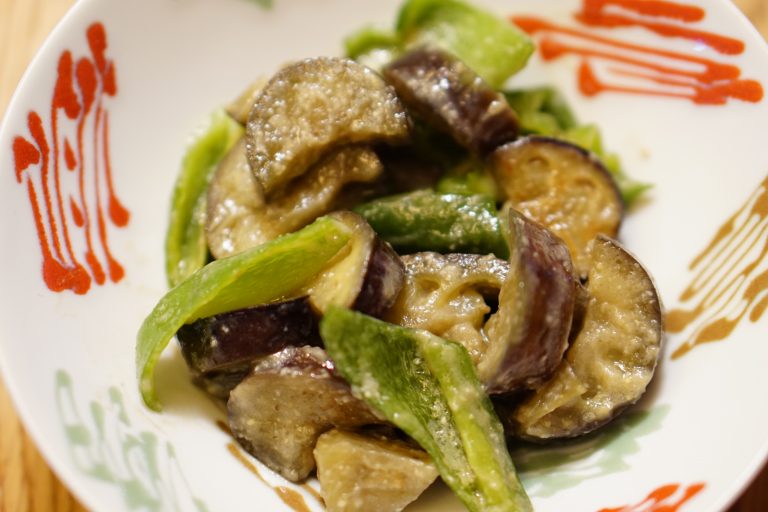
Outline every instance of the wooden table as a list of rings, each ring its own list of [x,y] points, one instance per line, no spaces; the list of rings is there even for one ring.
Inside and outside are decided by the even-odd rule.
[[[85,510],[51,471],[20,423],[3,383],[0,380],[0,512],[53,511],[57,512],[80,511]],[[22,73],[50,30],[75,0],[0,0],[0,118]],[[768,512],[768,468],[767,466],[729,512]],[[735,0],[736,4],[748,15],[764,36],[768,39],[768,0]]]

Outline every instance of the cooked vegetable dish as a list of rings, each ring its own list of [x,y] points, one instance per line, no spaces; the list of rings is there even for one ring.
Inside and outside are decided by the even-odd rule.
[[[532,511],[506,445],[509,438],[543,443],[583,435],[604,426],[642,396],[655,372],[663,336],[661,303],[650,275],[616,239],[629,205],[646,187],[627,178],[613,155],[604,152],[595,126],[579,124],[553,88],[504,89],[533,51],[533,42],[510,22],[457,0],[406,0],[393,31],[363,29],[346,40],[347,57],[320,56],[286,64],[268,79],[258,80],[227,108],[214,114],[208,131],[189,148],[174,193],[165,252],[170,289],[139,328],[136,354],[141,395],[150,408],[161,409],[152,377],[158,357],[175,335],[194,381],[226,409],[230,430],[242,448],[288,480],[298,482],[316,474],[328,511],[399,511],[413,501],[439,476],[471,511]]]

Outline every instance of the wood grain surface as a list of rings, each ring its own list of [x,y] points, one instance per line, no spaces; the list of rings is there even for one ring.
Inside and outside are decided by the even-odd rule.
[[[51,471],[20,423],[4,385],[0,379],[0,512],[79,512],[85,510]],[[0,0],[0,118],[4,112],[10,98],[24,70],[47,35],[74,1],[70,0]],[[768,512],[768,468],[767,466],[728,512]],[[768,38],[768,0],[734,0],[758,28],[764,37]]]

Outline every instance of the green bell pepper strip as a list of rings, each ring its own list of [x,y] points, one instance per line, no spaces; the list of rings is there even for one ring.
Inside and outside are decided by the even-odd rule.
[[[384,50],[390,52],[393,58],[410,48],[425,45],[434,45],[456,55],[493,87],[498,89],[515,73],[523,68],[535,48],[530,37],[507,20],[459,0],[407,0],[400,9],[394,31],[384,31],[369,27],[362,28],[345,39],[345,49],[348,57],[365,62],[366,56],[376,51]]]
[[[509,104],[518,115],[522,131],[526,133],[534,133],[552,136],[557,132],[570,129],[577,126],[575,116],[560,93],[552,87],[535,87],[527,89],[507,90],[504,94]]]
[[[356,59],[374,50],[390,50],[394,52],[398,51],[400,42],[399,39],[395,33],[378,29],[374,27],[365,27],[345,38],[344,45],[346,56],[352,59]]]
[[[341,374],[350,384],[355,393],[419,443],[431,456],[443,479],[472,512],[519,512],[532,510],[531,504],[516,475],[514,466],[506,446],[503,428],[478,378],[473,364],[466,350],[459,344],[444,340],[427,332],[396,326],[356,312],[332,306],[320,322],[320,331],[327,351]]]
[[[227,258],[214,261],[200,269],[167,293],[144,321],[138,333],[136,348],[136,364],[141,396],[151,409],[160,410],[161,406],[154,387],[154,369],[161,353],[181,326],[197,319],[250,306],[267,303],[290,296],[305,286],[322,271],[352,237],[350,228],[338,220],[328,217],[321,217],[312,224],[297,232],[280,237],[270,242]]]
[[[356,206],[353,210],[363,216],[377,233],[399,251],[406,252],[431,251],[442,252],[464,252],[480,254],[494,253],[498,257],[504,259],[509,255],[508,245],[502,233],[494,199],[480,195],[440,194],[425,189],[413,192],[379,199]]]
[[[494,14],[458,0],[408,0],[403,5],[399,13],[396,28],[405,48],[428,44],[437,46],[455,55],[465,63],[493,87],[498,89],[514,74],[523,68],[534,50],[534,45],[530,37],[510,22]]]
[[[244,128],[222,110],[218,110],[213,113],[209,126],[198,139],[193,142],[183,159],[181,171],[175,185],[172,198],[170,218],[165,242],[166,258],[166,273],[169,285],[174,286],[203,266],[208,261],[208,250],[204,231],[206,203],[206,192],[211,175],[219,162],[244,133]]]

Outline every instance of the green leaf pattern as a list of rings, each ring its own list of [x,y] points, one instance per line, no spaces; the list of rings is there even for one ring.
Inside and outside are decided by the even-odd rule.
[[[109,388],[107,405],[91,400],[88,417],[84,417],[77,408],[72,380],[67,371],[59,370],[56,375],[56,401],[75,466],[91,478],[118,486],[127,509],[156,511],[165,510],[187,510],[208,511],[205,503],[192,495],[190,487],[183,474],[172,443],[160,441],[154,433],[132,429],[121,392],[115,387]],[[629,469],[628,457],[641,451],[640,438],[660,429],[671,408],[669,405],[660,405],[649,409],[630,411],[597,434],[547,447],[526,445],[513,447],[512,456],[526,490],[530,496],[547,497],[576,486],[586,480]]]
[[[208,511],[204,502],[192,495],[190,487],[183,474],[173,446],[170,442],[160,440],[156,434],[148,431],[139,431],[131,425],[121,391],[116,387],[109,387],[107,404],[94,400],[90,402],[87,416],[82,414],[75,399],[75,391],[71,376],[64,370],[57,370],[55,381],[55,396],[58,410],[69,445],[71,459],[78,470],[94,479],[118,486],[127,510],[165,511],[189,510]]]
[[[639,439],[660,429],[671,408],[667,403],[645,410],[631,410],[605,428],[594,434],[574,440],[560,443],[550,447],[534,446],[523,446],[512,449],[512,456],[524,487],[530,496],[549,497],[567,488],[572,488],[586,480],[630,469],[628,457],[640,451],[641,445]]]

